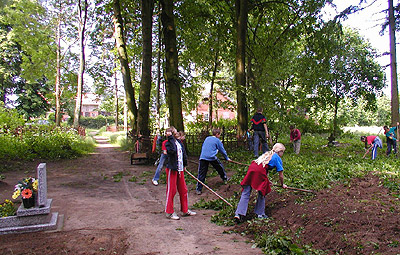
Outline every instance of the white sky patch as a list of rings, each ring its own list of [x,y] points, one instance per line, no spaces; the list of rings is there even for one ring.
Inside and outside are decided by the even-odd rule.
[[[365,9],[354,14],[349,15],[347,20],[341,22],[346,26],[355,29],[366,39],[371,43],[371,46],[377,50],[378,54],[382,54],[390,51],[389,37],[388,28],[381,37],[380,32],[385,21],[387,14],[384,10],[388,9],[388,0],[368,0],[361,5],[366,8]],[[325,19],[330,19],[351,5],[355,6],[359,4],[360,0],[334,0],[333,3],[337,6],[336,10],[331,7],[325,7],[323,11]],[[383,67],[387,66],[385,70],[387,82],[387,87],[383,89],[385,94],[390,97],[390,67],[388,66],[390,63],[390,55],[383,55],[376,60]],[[397,61],[399,58],[399,49],[397,49]],[[396,5],[396,1],[394,1],[394,5]]]

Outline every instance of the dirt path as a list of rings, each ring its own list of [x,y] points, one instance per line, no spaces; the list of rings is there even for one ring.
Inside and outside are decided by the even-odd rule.
[[[252,244],[243,237],[237,234],[223,234],[230,228],[218,226],[210,222],[211,216],[216,212],[208,210],[196,210],[197,216],[181,218],[179,221],[167,220],[163,211],[165,204],[165,183],[153,187],[151,180],[156,166],[130,165],[128,152],[121,152],[109,144],[105,138],[95,137],[99,144],[94,154],[74,160],[64,160],[53,162],[47,162],[48,197],[53,199],[52,211],[57,211],[63,217],[63,228],[55,232],[41,232],[24,234],[0,236],[0,254],[26,254],[27,250],[32,249],[38,254],[126,254],[130,255],[143,254],[262,254],[260,249],[251,248]],[[0,182],[0,201],[10,197],[15,183],[20,179],[28,174],[33,175],[38,162],[34,162],[18,171],[6,173],[6,179]],[[209,198],[211,194],[196,195],[194,191],[194,184],[189,184],[189,206],[201,198]],[[121,181],[117,182],[112,178],[119,173],[125,173]],[[175,209],[180,209],[178,194],[175,198]],[[137,176],[135,183],[128,180],[133,176]],[[196,165],[188,166],[194,170]]]

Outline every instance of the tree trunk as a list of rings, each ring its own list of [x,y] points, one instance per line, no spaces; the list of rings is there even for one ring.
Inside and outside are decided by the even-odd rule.
[[[56,104],[55,115],[55,120],[56,126],[60,126],[61,118],[61,104],[60,100],[61,94],[60,90],[61,90],[60,86],[61,74],[61,63],[60,65],[61,59],[61,14],[60,15],[59,13],[58,19],[56,39],[57,43],[57,51],[56,56],[57,54],[56,65],[56,70],[55,99]],[[60,13],[61,13],[61,6],[60,4]]]
[[[115,97],[115,123],[116,131],[118,131],[118,127],[119,113],[119,105],[118,94],[118,85],[117,72],[115,71],[114,75],[114,79]],[[113,69],[117,70],[116,69],[116,68]],[[116,67],[116,65],[114,66]]]
[[[238,130],[238,135],[240,136],[244,135],[247,129],[248,121],[248,115],[246,101],[246,87],[245,64],[245,53],[246,41],[247,19],[248,15],[247,0],[236,0],[236,25],[237,29],[236,48],[236,72],[235,74],[237,90],[237,108]]]
[[[149,109],[150,99],[151,83],[152,49],[152,17],[154,5],[154,0],[142,0],[142,23],[143,51],[142,72],[142,76],[140,85],[139,98],[138,126],[138,133],[146,136],[150,136],[149,121]]]
[[[161,89],[161,60],[162,42],[162,38],[161,21],[161,17],[159,14],[158,19],[158,42],[157,61],[157,87],[156,98],[157,118],[157,133],[160,133],[161,119],[160,109],[161,107],[160,97]],[[160,10],[160,4],[159,6],[158,10],[159,8]]]
[[[165,49],[165,68],[164,75],[166,87],[166,94],[167,102],[169,109],[169,119],[170,125],[174,126],[178,131],[184,131],[183,118],[182,112],[181,91],[181,84],[179,76],[178,65],[178,54],[176,44],[176,30],[174,22],[173,7],[174,9],[173,0],[161,0],[162,10],[161,17],[163,28],[164,43]]]
[[[114,29],[115,29],[114,33],[118,55],[119,60],[121,65],[121,73],[122,73],[125,92],[126,102],[128,110],[128,116],[130,123],[131,128],[137,128],[137,116],[138,112],[135,100],[135,94],[131,79],[128,56],[126,49],[126,47],[123,29],[123,21],[120,8],[120,4],[119,0],[114,0],[113,5],[113,9],[114,13],[113,17]]]
[[[213,115],[213,96],[214,84],[219,63],[218,58],[219,53],[218,50],[217,50],[215,54],[214,65],[212,77],[210,88],[209,99],[209,118],[208,129],[210,130],[212,129]]]
[[[78,1],[79,15],[79,24],[78,31],[79,35],[80,51],[80,65],[79,69],[77,89],[76,102],[74,114],[74,120],[73,125],[75,129],[79,127],[80,118],[82,109],[82,100],[83,82],[83,78],[85,70],[85,47],[84,43],[85,37],[85,31],[87,19],[87,15],[88,5],[87,0],[84,0],[83,5],[84,5],[82,10],[82,4],[81,0]]]
[[[247,64],[247,87],[252,91],[253,99],[253,104],[254,110],[258,109],[260,105],[260,102],[256,96],[258,89],[256,82],[256,79],[254,73],[252,69],[252,57],[249,57],[248,55]]]
[[[395,23],[393,3],[393,0],[389,0],[389,25],[390,47],[390,56],[391,62],[390,60],[391,76],[391,126],[395,126],[398,121],[399,123],[399,98],[398,93],[397,72],[396,49],[395,28],[396,30]]]
[[[334,142],[337,136],[338,130],[337,116],[338,114],[338,108],[340,100],[340,96],[338,94],[338,85],[336,80],[335,82],[335,96],[334,111],[333,124],[333,128],[330,137],[328,137],[328,144],[333,144],[333,140]]]

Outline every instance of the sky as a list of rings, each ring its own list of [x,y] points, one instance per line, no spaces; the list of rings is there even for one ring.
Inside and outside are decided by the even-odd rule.
[[[348,19],[341,23],[346,26],[355,29],[367,40],[371,43],[372,47],[376,49],[378,53],[383,54],[381,53],[389,52],[390,47],[389,42],[389,34],[387,28],[384,34],[380,36],[381,26],[385,19],[387,14],[384,10],[388,9],[388,0],[364,0],[362,6],[365,7],[362,11],[348,16]],[[332,17],[336,14],[342,11],[351,5],[358,5],[361,0],[333,0],[333,2],[336,6],[336,10],[331,7],[324,9],[324,17]],[[384,93],[390,97],[390,68],[388,65],[385,70],[387,81],[387,86],[384,90]],[[387,66],[390,62],[390,55],[385,55],[376,59],[381,66]],[[397,51],[397,61],[399,61],[399,54],[400,48]],[[400,39],[398,35],[396,35],[397,45]],[[394,0],[394,5],[396,5],[397,0]]]

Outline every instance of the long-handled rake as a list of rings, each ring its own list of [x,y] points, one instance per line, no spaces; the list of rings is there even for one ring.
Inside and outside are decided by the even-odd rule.
[[[186,169],[185,168],[185,172],[191,176],[193,178],[200,183],[209,190],[215,195],[222,200],[231,207],[233,207],[232,204],[231,204],[217,193],[201,181],[197,178],[191,173]]]
[[[298,191],[313,193],[315,194],[315,191],[304,189],[296,188],[287,186],[287,188],[286,189]],[[249,165],[242,163],[232,160],[228,161],[229,162],[234,163],[239,165],[248,166],[249,166]]]

